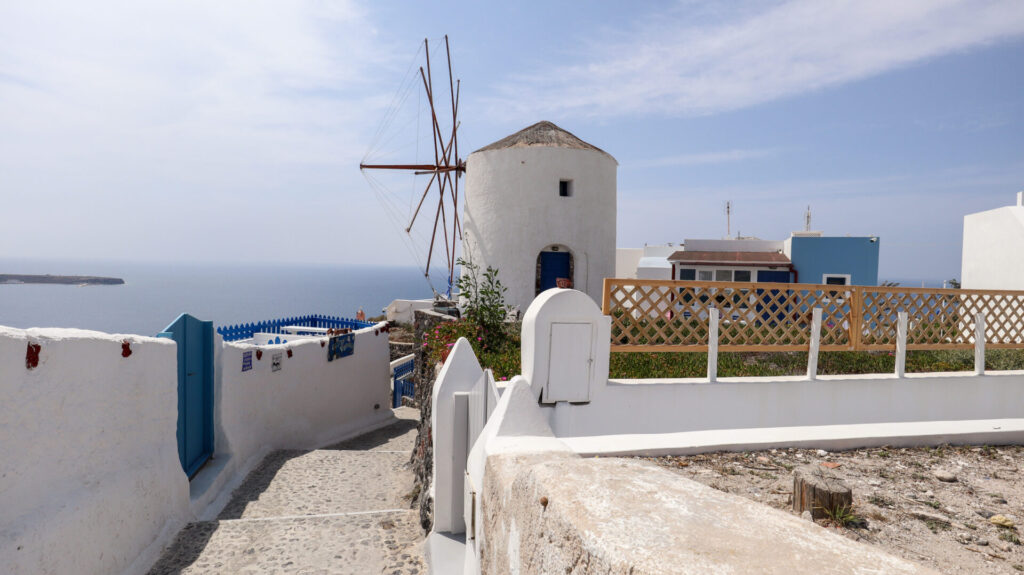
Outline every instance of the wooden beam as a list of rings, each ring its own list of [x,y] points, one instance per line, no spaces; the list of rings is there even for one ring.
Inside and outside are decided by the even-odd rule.
[[[437,169],[438,165],[424,164],[363,164],[361,163],[359,167],[362,169],[379,169],[402,170],[421,170],[430,173]]]

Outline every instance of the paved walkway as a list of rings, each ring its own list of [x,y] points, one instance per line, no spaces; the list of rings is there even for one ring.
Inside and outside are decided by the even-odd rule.
[[[407,465],[415,439],[417,411],[403,407],[395,412],[401,421],[391,426],[324,449],[309,451],[279,451],[270,454],[244,481],[216,520],[195,522],[187,525],[151,571],[149,575],[212,573],[283,573],[415,575],[427,573],[422,554],[422,532],[418,524],[418,512],[409,508],[414,475]]]

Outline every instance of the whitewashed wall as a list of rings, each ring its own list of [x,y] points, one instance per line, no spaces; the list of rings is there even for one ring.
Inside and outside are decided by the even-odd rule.
[[[1019,264],[1020,255],[1024,250],[1024,206],[1015,205],[964,216],[961,282],[963,289],[985,289],[1024,290],[1024,267]]]
[[[508,288],[506,301],[523,312],[536,295],[537,258],[541,251],[552,245],[567,247],[574,259],[574,287],[600,302],[604,277],[613,277],[616,270],[616,161],[609,155],[598,151],[537,146],[499,149],[474,152],[468,159],[463,234],[463,254],[483,269],[490,265],[498,269],[501,282]],[[559,197],[559,181],[563,179],[573,180],[573,196]]]
[[[66,329],[17,329],[0,327],[0,572],[24,574],[130,573],[141,554],[153,555],[188,519],[189,484],[179,462],[176,439],[177,403],[177,360],[175,343],[171,340]],[[40,344],[40,365],[30,370],[25,367],[28,343]],[[122,358],[122,343],[127,338],[132,354]]]
[[[644,248],[616,248],[616,254],[615,273],[614,277],[619,278],[636,278],[636,273],[639,262],[644,254]]]
[[[217,357],[218,369],[215,398],[215,456],[233,458],[232,467],[246,466],[273,449],[312,449],[370,427],[391,418],[388,333],[382,330],[383,324],[356,331],[354,355],[328,362],[327,338],[291,340],[287,344],[271,345],[225,342]],[[252,352],[252,370],[241,372],[244,352]],[[273,357],[281,354],[280,371],[272,371]],[[262,357],[257,360],[256,350],[262,351]],[[286,355],[290,348],[293,357]]]
[[[179,529],[215,500],[222,501],[232,486],[271,449],[313,449],[381,425],[391,419],[388,335],[381,324],[355,332],[355,354],[328,363],[326,339],[305,339],[277,345],[223,343],[218,336],[215,348],[215,449],[213,459],[190,483],[179,464],[177,442],[177,352],[174,340],[63,329],[17,329],[0,327],[0,562],[0,572],[21,574],[144,573]],[[41,345],[39,367],[26,369],[26,353],[29,342]],[[241,372],[243,352],[253,351],[252,371]],[[122,358],[122,340],[130,342],[132,355]],[[271,369],[275,354],[281,354],[280,371]]]
[[[386,319],[391,322],[406,323],[411,324],[414,320],[414,310],[431,310],[434,304],[433,299],[407,300],[409,299],[395,299],[385,309]]]

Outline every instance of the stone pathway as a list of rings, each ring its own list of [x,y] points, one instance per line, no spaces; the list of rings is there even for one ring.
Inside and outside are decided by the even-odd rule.
[[[409,508],[414,477],[407,464],[415,440],[418,412],[407,407],[395,410],[400,422],[342,443],[314,451],[279,451],[270,454],[244,481],[216,520],[195,522],[185,527],[151,571],[149,575],[215,573],[283,573],[416,575],[428,573],[422,555],[422,533],[418,524],[418,512]]]

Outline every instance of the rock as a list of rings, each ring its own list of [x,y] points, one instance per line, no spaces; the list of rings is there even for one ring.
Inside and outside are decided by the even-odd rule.
[[[978,515],[986,519],[989,519],[995,515],[995,513],[985,509],[979,509],[975,511]]]
[[[1009,528],[1013,528],[1015,525],[1013,521],[1005,516],[1001,514],[997,514],[992,516],[988,518],[990,523],[1002,527]]]
[[[816,454],[821,457],[824,457],[828,455],[829,454],[828,451],[821,449],[820,449],[816,451]]]
[[[963,545],[967,545],[973,542],[975,536],[968,534],[961,533],[956,535],[957,542]]]
[[[957,481],[957,477],[951,472],[946,470],[935,470],[933,473],[936,479],[942,482],[952,483]]]
[[[978,538],[975,543],[979,546],[988,546],[989,544],[988,539]]]
[[[823,462],[822,461],[821,466],[831,469],[836,469],[840,467],[842,463],[836,462]]]
[[[770,459],[768,457],[764,456],[757,456],[756,461],[760,463],[766,463],[764,464],[770,463]]]
[[[1000,497],[996,497],[992,499],[993,502],[997,504],[1006,504],[1009,502],[1005,499]]]
[[[948,518],[944,516],[924,511],[911,510],[908,513],[912,516],[922,521],[938,523],[947,525],[951,525],[952,521]]]
[[[813,517],[810,510],[804,510],[801,514],[801,518],[813,522]]]

